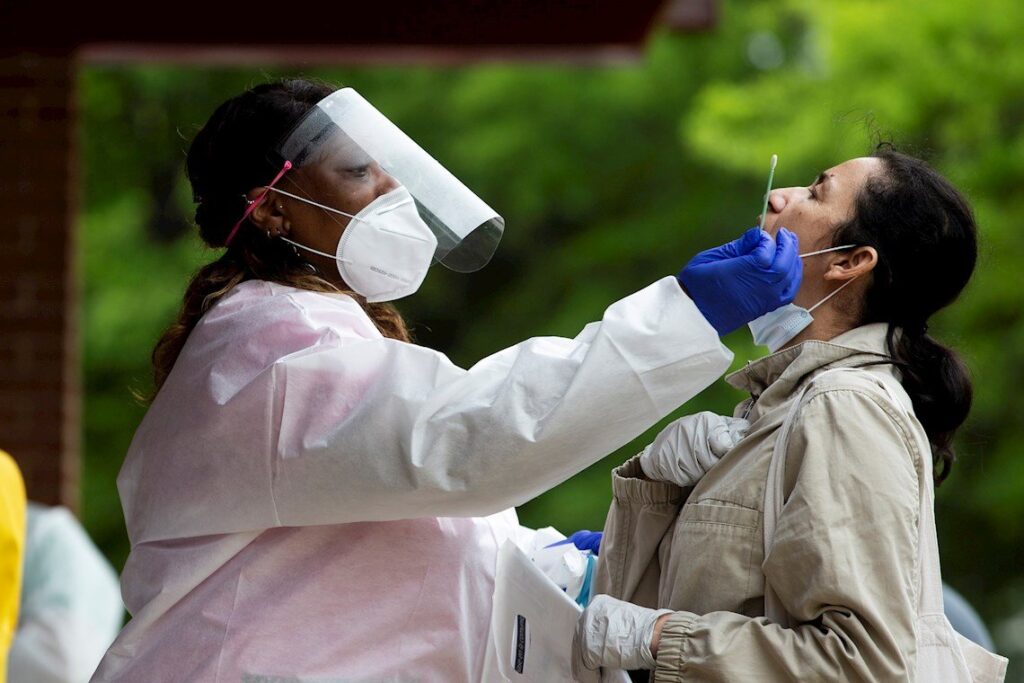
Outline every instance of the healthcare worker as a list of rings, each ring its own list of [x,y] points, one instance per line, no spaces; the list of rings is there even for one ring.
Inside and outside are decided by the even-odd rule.
[[[25,533],[26,495],[23,481],[19,469],[11,457],[5,451],[0,451],[0,683],[6,682],[7,660],[8,652],[14,633],[18,612]]]
[[[32,502],[28,504],[20,613],[8,663],[9,683],[83,683],[89,680],[106,650],[121,628],[124,612],[115,571],[93,543],[80,523],[67,508],[46,506]]]
[[[224,253],[197,273],[187,289],[181,314],[153,351],[157,393],[131,444],[118,481],[132,548],[122,576],[122,593],[132,619],[108,651],[93,679],[100,681],[478,681],[485,649],[497,549],[507,539],[528,536],[511,509],[563,481],[632,439],[719,377],[732,358],[718,337],[791,299],[801,279],[795,236],[785,231],[775,240],[755,228],[725,246],[702,253],[683,270],[613,304],[574,338],[529,339],[462,370],[438,352],[412,344],[392,301],[415,292],[433,261],[462,272],[482,267],[491,256],[504,226],[500,217],[354,91],[292,80],[255,87],[221,105],[193,141],[186,160],[201,238]]]

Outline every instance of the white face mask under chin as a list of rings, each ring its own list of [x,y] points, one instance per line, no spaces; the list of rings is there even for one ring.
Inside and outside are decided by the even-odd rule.
[[[413,197],[403,185],[376,199],[354,215],[332,208],[275,188],[274,191],[351,219],[339,241],[336,254],[330,254],[316,250],[282,236],[281,239],[294,246],[336,261],[339,274],[347,285],[371,303],[395,300],[410,295],[419,289],[432,263],[437,244],[437,238],[419,215]]]
[[[787,304],[764,315],[748,323],[755,344],[767,347],[771,353],[775,353],[809,326],[814,320],[812,312],[837,294],[854,281],[855,276],[809,308],[804,308],[792,303]],[[800,255],[801,258],[852,248],[857,245],[846,245]]]

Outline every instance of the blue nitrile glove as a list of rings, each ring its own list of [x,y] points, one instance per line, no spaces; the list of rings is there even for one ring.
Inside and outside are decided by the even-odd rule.
[[[580,550],[589,550],[594,554],[598,556],[603,533],[599,531],[580,530],[570,535],[569,540]]]
[[[586,530],[581,530],[574,533],[567,538],[563,540],[552,543],[544,547],[554,547],[571,543],[579,550],[583,551],[587,550],[591,551],[594,555],[598,555],[603,532],[598,532]]]
[[[704,251],[695,256],[677,276],[679,280],[702,313],[721,336],[755,319],[792,301],[798,291],[802,278],[802,265],[798,252],[798,240],[795,234],[782,227],[775,241],[765,232],[756,227],[747,231],[738,239],[716,248]]]

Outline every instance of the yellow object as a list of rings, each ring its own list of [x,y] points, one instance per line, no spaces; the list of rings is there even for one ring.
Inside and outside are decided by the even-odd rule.
[[[0,451],[0,683],[5,683],[8,651],[16,628],[21,584],[22,566],[25,538],[26,495],[23,481],[17,465],[7,453]]]

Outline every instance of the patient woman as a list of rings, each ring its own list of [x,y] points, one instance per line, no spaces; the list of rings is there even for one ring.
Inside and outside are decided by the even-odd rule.
[[[727,382],[750,395],[728,419],[704,413],[673,423],[648,449],[616,469],[595,591],[636,605],[599,596],[581,619],[574,648],[578,666],[654,670],[653,681],[912,681],[915,673],[920,498],[916,444],[930,443],[936,485],[948,475],[953,463],[952,438],[969,411],[972,389],[964,366],[954,353],[927,334],[929,318],[955,300],[972,275],[977,253],[974,217],[963,196],[923,161],[881,147],[872,157],[853,159],[825,171],[809,186],[773,190],[764,227],[773,233],[783,226],[798,234],[805,255],[803,282],[794,304],[813,311],[810,325],[786,325],[800,318],[773,314],[751,324],[756,339],[774,352],[728,377]],[[766,478],[778,432],[793,399],[810,383],[784,452],[783,506],[767,558],[761,527]],[[775,592],[793,627],[785,628],[764,618],[766,586]],[[887,375],[895,391],[889,397],[872,381]],[[898,411],[891,400],[908,396],[914,414]],[[827,369],[857,367],[861,372],[841,372],[814,379]]]

